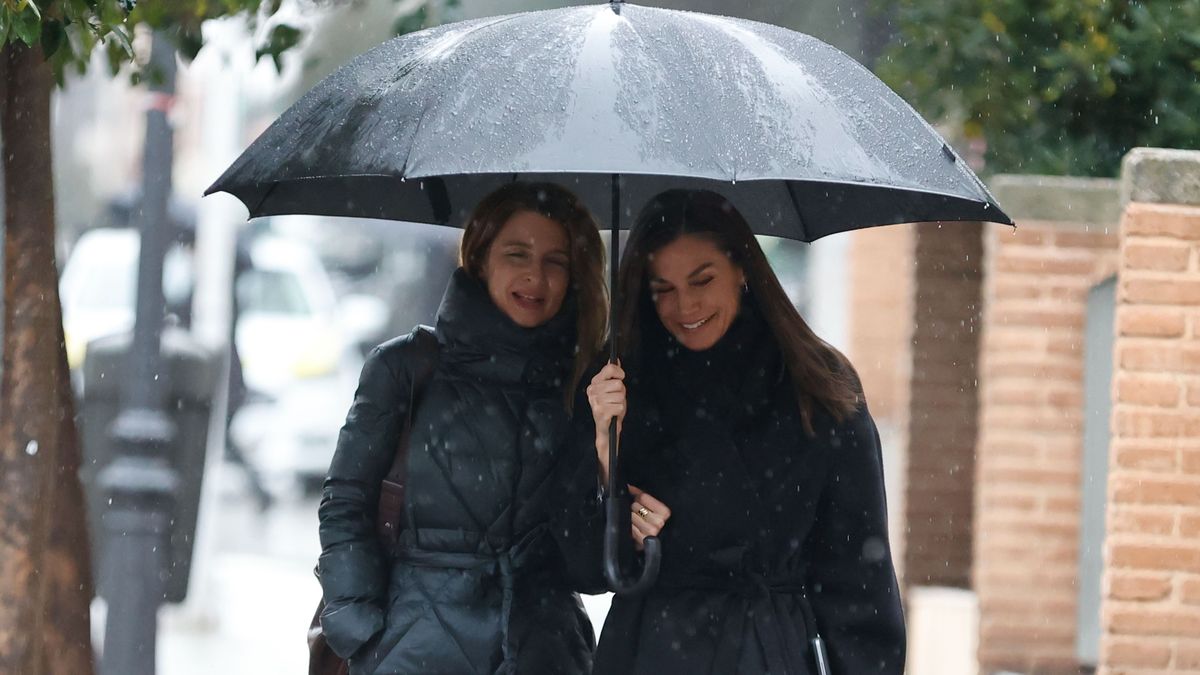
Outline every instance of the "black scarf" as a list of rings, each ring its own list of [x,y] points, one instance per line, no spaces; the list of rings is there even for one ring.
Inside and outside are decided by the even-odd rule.
[[[655,317],[653,329],[647,331],[641,355],[658,410],[668,425],[683,424],[696,419],[724,421],[731,428],[738,428],[749,423],[769,405],[780,381],[786,376],[782,356],[768,325],[750,298],[746,297],[737,316],[723,336],[710,349],[691,352],[666,332]]]
[[[576,314],[574,294],[569,291],[559,312],[545,324],[531,328],[519,326],[494,304],[484,284],[459,267],[453,274],[438,311],[436,324],[438,337],[442,345],[441,361],[452,366],[451,370],[459,375],[482,381],[544,389],[562,389],[571,369],[576,339]]]

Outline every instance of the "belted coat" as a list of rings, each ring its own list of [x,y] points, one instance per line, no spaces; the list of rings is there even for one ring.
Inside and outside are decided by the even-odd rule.
[[[382,551],[373,526],[380,481],[389,469],[408,410],[413,374],[411,335],[380,345],[366,359],[354,402],[341,431],[319,509],[322,549],[318,570],[327,607],[320,620],[330,646],[349,661],[352,675],[583,674],[589,672],[594,641],[591,625],[565,573],[552,520],[562,484],[555,479],[569,426],[563,392],[574,349],[574,315],[570,297],[554,320],[532,330],[515,325],[491,301],[482,285],[460,270],[453,277],[437,316],[436,334],[440,344],[436,366],[413,411],[408,449],[405,506],[398,551]]]
[[[807,675],[817,673],[810,638],[822,636],[834,675],[902,674],[905,655],[905,628],[888,539],[879,435],[865,405],[840,423],[815,404],[810,435],[804,428],[791,379],[764,321],[749,306],[716,346],[703,352],[688,352],[656,326],[644,331],[643,366],[628,365],[629,408],[621,437],[622,479],[665,502],[672,514],[661,533],[662,566],[656,585],[643,596],[615,597],[600,636],[594,670],[597,675],[662,675],[667,672],[700,675]],[[576,527],[572,561],[582,571],[597,570],[601,536],[595,520],[579,520],[594,529],[586,536]],[[593,427],[584,416],[576,416],[584,426],[574,445],[580,470],[575,479],[584,487],[594,474]]]

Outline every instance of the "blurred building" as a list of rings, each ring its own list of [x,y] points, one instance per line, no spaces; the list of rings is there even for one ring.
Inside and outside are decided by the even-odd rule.
[[[1200,378],[1200,312],[1200,188],[1200,153],[1138,149],[1127,157],[1120,181],[1003,175],[991,181],[997,196],[1019,228],[973,224],[928,224],[858,232],[851,246],[850,350],[881,428],[896,430],[887,453],[904,457],[889,484],[893,513],[893,541],[910,619],[910,672],[917,673],[1167,673],[1200,671]]]

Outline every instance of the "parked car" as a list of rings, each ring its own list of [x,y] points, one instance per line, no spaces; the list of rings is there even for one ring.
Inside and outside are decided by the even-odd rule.
[[[341,304],[315,252],[304,244],[267,233],[248,243],[248,263],[235,282],[239,316],[233,333],[247,395],[231,421],[229,437],[275,492],[298,481],[307,482],[326,473],[344,414],[352,398],[361,356],[351,346],[356,338],[343,328],[357,323],[343,320]],[[133,328],[140,237],[136,230],[121,228],[95,228],[84,233],[72,249],[59,281],[68,356],[73,371],[78,373],[86,357],[86,345],[96,338],[129,331]],[[190,303],[193,282],[191,248],[177,244],[171,247],[164,262],[164,293],[169,307],[184,307]],[[361,314],[363,302],[351,302],[346,306]]]

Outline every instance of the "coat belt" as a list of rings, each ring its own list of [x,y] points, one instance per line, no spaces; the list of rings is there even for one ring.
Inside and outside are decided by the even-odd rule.
[[[812,651],[817,673],[828,673],[824,649],[807,596],[805,584],[801,581],[789,579],[772,579],[760,573],[744,571],[728,576],[702,575],[673,575],[671,579],[661,578],[656,588],[675,590],[704,590],[730,593],[741,606],[727,613],[724,626],[725,640],[721,641],[713,663],[712,673],[736,673],[738,666],[739,648],[747,620],[753,620],[760,650],[771,675],[806,675],[811,672],[801,658],[804,641],[797,632],[786,606],[786,596],[798,596],[809,644]]]
[[[516,673],[517,661],[517,649],[510,643],[509,634],[510,619],[514,600],[516,576],[522,571],[532,567],[545,558],[548,527],[543,524],[532,529],[507,549],[478,553],[437,551],[402,545],[397,551],[396,562],[416,567],[467,570],[479,572],[485,575],[499,578],[502,591],[501,624],[503,662],[496,675],[511,675]]]

